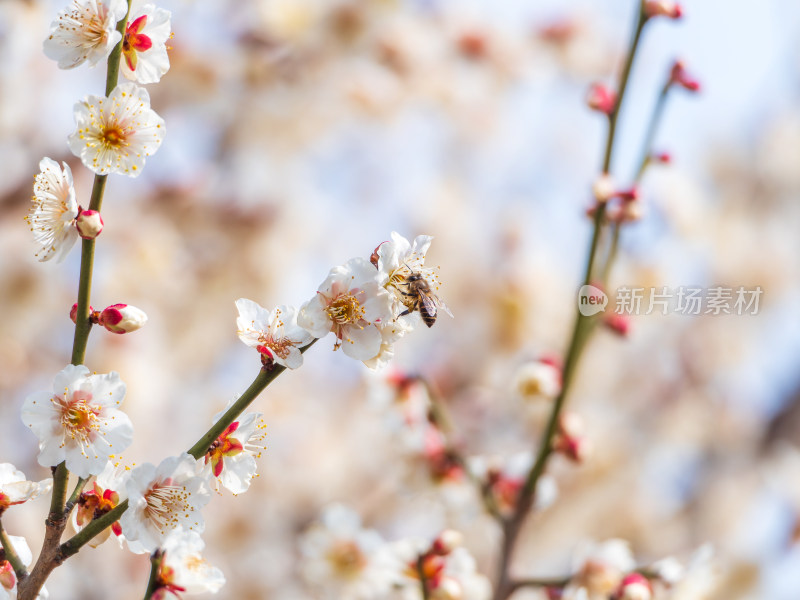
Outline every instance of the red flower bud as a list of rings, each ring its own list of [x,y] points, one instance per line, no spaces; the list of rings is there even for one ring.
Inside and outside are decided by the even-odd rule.
[[[72,323],[76,323],[77,319],[77,314],[78,304],[74,303],[70,311],[70,319],[74,322]],[[94,309],[93,309],[90,304],[89,309],[90,317],[93,312],[94,312]]]
[[[100,314],[98,322],[108,330],[114,333],[122,334],[134,331],[138,329],[147,322],[147,317],[145,313],[136,307],[124,304],[115,304],[104,309]]]
[[[98,211],[90,210],[81,210],[76,219],[76,228],[81,238],[89,240],[95,239],[99,235],[102,230],[104,225],[102,217]]]
[[[646,17],[664,16],[673,19],[677,19],[681,18],[683,13],[682,8],[678,3],[667,0],[646,0],[644,7],[644,13]]]
[[[586,100],[588,106],[593,110],[609,115],[614,111],[616,105],[617,99],[616,93],[603,84],[595,83],[590,88]]]
[[[603,324],[610,330],[616,334],[626,338],[629,333],[631,326],[631,321],[627,316],[614,313],[610,313],[604,317]]]
[[[698,92],[701,86],[699,82],[688,74],[682,61],[675,61],[670,72],[669,85],[677,85],[691,92]]]

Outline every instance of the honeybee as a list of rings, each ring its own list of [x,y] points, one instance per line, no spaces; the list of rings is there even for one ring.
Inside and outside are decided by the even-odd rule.
[[[402,316],[418,310],[424,323],[430,328],[435,322],[437,317],[437,309],[441,309],[452,317],[452,314],[441,299],[436,296],[432,290],[430,285],[420,272],[412,271],[406,278],[404,282],[405,291],[400,290],[400,293],[409,299],[405,302],[407,309],[399,315]]]

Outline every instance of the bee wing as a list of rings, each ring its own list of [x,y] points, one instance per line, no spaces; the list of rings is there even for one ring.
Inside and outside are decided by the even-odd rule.
[[[425,294],[420,294],[419,299],[421,303],[425,310],[431,315],[436,315],[438,303],[431,295]]]
[[[440,298],[436,297],[436,304],[438,307],[440,309],[450,316],[452,318],[454,318],[453,315],[449,309],[445,304]]]

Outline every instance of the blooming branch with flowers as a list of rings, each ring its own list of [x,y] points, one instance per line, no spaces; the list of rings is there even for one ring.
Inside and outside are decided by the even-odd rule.
[[[52,23],[43,51],[63,70],[107,61],[105,95],[88,94],[74,105],[76,128],[66,141],[70,150],[95,177],[87,209],[79,205],[70,166],[45,157],[39,164],[28,221],[40,261],[63,260],[79,237],[82,241],[77,300],[69,314],[75,325],[71,362],[54,377],[53,390],[29,394],[22,408],[22,421],[39,439],[38,464],[52,469],[53,478],[35,484],[9,464],[0,464],[0,518],[10,507],[52,492],[42,548],[32,571],[26,543],[6,534],[0,520],[0,585],[21,600],[39,598],[52,571],[87,545],[97,545],[114,535],[134,554],[150,554],[151,568],[145,599],[218,591],[225,582],[222,572],[202,559],[203,509],[221,486],[238,495],[249,490],[265,445],[263,414],[245,411],[282,372],[301,368],[305,351],[332,332],[334,349],[374,370],[390,363],[397,343],[423,323],[430,328],[442,314],[453,316],[440,294],[439,273],[425,260],[434,237],[422,234],[410,241],[395,231],[368,256],[358,256],[330,269],[314,294],[298,307],[282,303],[271,309],[246,298],[237,299],[236,333],[244,344],[256,351],[258,372],[249,387],[231,401],[188,451],[131,468],[120,467],[119,453],[131,446],[134,426],[121,407],[127,388],[117,372],[95,373],[85,363],[88,340],[93,324],[119,336],[137,331],[149,322],[145,311],[120,301],[95,311],[90,304],[96,242],[106,223],[100,212],[109,174],[138,177],[165,140],[166,122],[151,108],[149,91],[140,86],[159,82],[169,69],[170,12],[139,0],[75,0]],[[550,458],[557,453],[579,465],[591,451],[580,416],[564,409],[580,358],[596,322],[578,313],[564,359],[543,358],[525,365],[514,382],[520,396],[553,401],[536,448],[506,458],[468,456],[450,430],[442,401],[423,377],[407,377],[396,386],[425,388],[423,400],[406,417],[415,451],[424,461],[434,482],[471,481],[502,535],[493,587],[481,573],[458,532],[447,529],[428,539],[410,536],[388,544],[374,530],[362,528],[360,515],[342,506],[331,507],[308,529],[302,545],[303,575],[326,597],[461,600],[505,600],[524,587],[542,587],[550,597],[581,598],[601,590],[604,597],[621,600],[650,599],[658,574],[637,568],[625,543],[614,540],[590,551],[569,577],[535,578],[512,576],[511,562],[522,527],[531,512],[553,503],[557,492],[547,471]],[[653,160],[652,145],[669,90],[678,87],[697,92],[700,84],[676,61],[657,101],[645,139],[643,155],[632,187],[620,190],[610,178],[617,128],[641,35],[652,18],[680,18],[682,8],[673,2],[641,0],[617,91],[596,83],[586,102],[609,120],[601,173],[593,187],[592,232],[583,283],[607,282],[617,251],[621,225],[639,218],[638,182]],[[462,36],[462,50],[474,61],[488,52],[477,37]],[[63,541],[68,524],[74,533]],[[130,81],[119,84],[120,73]]]

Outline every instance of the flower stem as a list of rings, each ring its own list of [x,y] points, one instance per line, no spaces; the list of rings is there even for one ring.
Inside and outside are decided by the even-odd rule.
[[[417,556],[416,566],[417,570],[420,580],[421,592],[422,600],[429,600],[430,596],[427,581],[425,575],[424,563],[425,555],[421,554]]]
[[[23,580],[28,576],[27,570],[18,555],[2,525],[2,521],[0,518],[0,543],[4,552],[5,558],[11,565],[19,582]]]
[[[511,584],[514,590],[526,587],[553,588],[561,589],[568,585],[574,576],[568,576],[564,577],[532,578],[514,580]]]
[[[547,462],[553,451],[552,442],[582,350],[590,332],[591,319],[577,311],[564,364],[561,390],[555,401],[539,445],[535,461],[527,477],[513,514],[504,522],[502,547],[498,565],[498,579],[494,599],[505,600],[515,591],[516,587],[508,572],[513,551],[523,524],[533,504],[537,485],[546,468]],[[633,33],[621,75],[616,105],[609,117],[609,125],[602,166],[602,173],[609,173],[613,154],[617,124],[636,52],[647,17],[643,11],[643,2],[640,1]],[[605,215],[605,204],[599,204],[594,214],[593,229],[583,281],[583,286],[591,283]]]
[[[150,558],[151,568],[148,583],[143,600],[150,600],[159,587],[159,574],[164,556],[164,550],[158,549],[153,552]]]
[[[609,116],[609,128],[607,137],[602,169],[603,173],[609,173],[610,171],[614,147],[615,137],[619,114],[620,114],[634,59],[644,26],[648,19],[644,12],[644,2],[640,1],[635,24],[632,36],[621,75],[615,106]]]
[[[209,430],[186,452],[198,460],[204,456],[211,444],[254,400],[276,377],[286,370],[284,366],[274,365],[271,369],[262,368],[254,380],[241,396]],[[87,524],[80,532],[62,544],[59,549],[62,560],[78,552],[80,548],[105,529],[118,520],[128,507],[128,500],[124,500],[109,512]],[[314,340],[299,351],[303,353],[318,340]]]
[[[63,462],[55,468],[50,512],[46,521],[46,532],[42,550],[29,578],[23,583],[18,584],[18,600],[34,600],[52,570],[61,562],[59,545],[69,511],[65,509],[66,489],[69,473]],[[74,365],[84,364],[91,324],[89,314],[95,240],[82,240],[81,263],[78,288],[78,296],[71,362]],[[107,64],[106,83],[106,97],[117,86],[123,42],[120,40],[109,56]],[[103,175],[95,175],[89,209],[100,211],[107,177]],[[128,12],[117,24],[116,30],[124,37],[132,0],[128,0]]]
[[[662,119],[671,83],[669,78],[659,93],[649,121],[633,184],[637,186],[641,181],[650,163],[654,140]],[[612,226],[611,239],[605,265],[603,269],[602,282],[605,289],[610,278],[610,273],[618,252],[621,223],[616,221]]]
[[[89,478],[79,478],[73,491],[66,503],[64,510],[64,516],[68,517],[77,502],[88,479]]]
[[[262,368],[256,378],[239,398],[224,414],[186,453],[198,459],[205,455],[211,445],[239,416],[268,385],[284,371],[286,367],[274,364],[270,369]],[[299,351],[303,353],[318,341],[315,339]]]

